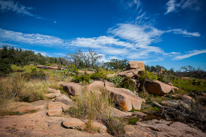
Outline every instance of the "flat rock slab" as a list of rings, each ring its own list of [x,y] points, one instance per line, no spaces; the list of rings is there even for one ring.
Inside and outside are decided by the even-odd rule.
[[[67,112],[65,111],[69,110],[70,106],[64,104],[60,102],[51,102],[50,104],[49,102],[47,109],[48,107],[48,113],[47,111],[48,116],[61,116],[62,115],[62,111]]]
[[[55,98],[56,97],[61,96],[61,91],[60,90],[56,90],[51,88],[49,88],[46,90],[53,93],[44,94],[45,96],[51,99],[51,98]]]
[[[124,118],[125,117],[132,116],[132,112],[127,112],[121,111],[115,108],[113,110],[113,115],[112,116],[119,118]]]
[[[132,114],[138,116],[140,116],[143,117],[148,115],[142,112],[136,111],[135,110]]]
[[[65,118],[61,117],[49,117],[44,113],[40,112],[36,112],[36,113],[22,115],[4,116],[0,116],[0,136],[3,137],[23,137],[21,136],[30,137],[48,137],[46,136],[53,137],[92,137],[110,137],[112,136],[107,133],[101,133],[103,134],[98,133],[92,134],[87,132],[76,130],[71,129],[67,129],[61,126],[62,120],[63,122]]]
[[[180,122],[175,122],[173,123],[169,121],[161,120],[151,120],[153,121],[148,121],[143,123],[139,122],[136,123],[136,125],[128,125],[125,127],[126,135],[126,136],[133,137],[139,137],[137,136],[146,137],[167,137],[173,136],[178,137],[205,137],[206,135],[206,134],[199,130],[192,128],[187,125]]]
[[[55,102],[59,102],[63,103],[67,105],[69,105],[73,104],[72,100],[64,94],[63,94],[60,96],[55,98]]]
[[[16,112],[26,113],[29,112],[33,112],[37,111],[46,107],[46,105],[51,101],[40,100],[38,101],[36,101],[29,104],[31,105],[23,106],[22,106],[18,108],[15,110],[13,111]]]
[[[86,122],[87,124],[88,120],[83,120],[85,121],[75,118],[68,118],[66,119],[61,123],[65,126],[65,127],[73,129],[77,128],[78,129],[84,130],[86,127]],[[98,122],[94,121],[92,123],[92,127],[97,129],[98,130],[102,133],[105,133],[107,130],[106,126]]]
[[[106,86],[106,91],[110,93],[112,100],[116,102],[116,104],[118,104],[121,108],[122,109],[126,111],[131,111],[132,109],[132,108],[136,110],[140,110],[141,109],[141,105],[143,100],[139,97],[136,95],[131,91],[127,89],[122,88],[118,88],[110,87]]]

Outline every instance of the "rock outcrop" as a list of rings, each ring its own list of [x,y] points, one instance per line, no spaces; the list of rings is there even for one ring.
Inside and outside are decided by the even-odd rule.
[[[146,81],[146,90],[150,93],[156,94],[159,95],[164,95],[172,91],[173,93],[173,89],[177,89],[178,90],[179,88],[166,84],[157,80],[152,80],[154,81]]]
[[[127,89],[122,88],[118,88],[110,87],[106,86],[106,91],[110,93],[111,99],[123,109],[123,110],[128,111],[132,110],[132,108],[136,110],[140,110],[141,109],[141,105],[143,100],[139,97],[136,95],[131,91]]]
[[[61,86],[63,86],[63,90],[66,92],[67,92],[68,95],[77,96],[81,94],[83,90],[83,88],[80,84],[72,82],[68,83],[62,83]]]
[[[145,70],[144,66],[144,62],[138,61],[129,61],[127,68],[127,70],[134,69],[138,69],[140,71],[141,69],[141,71]]]
[[[108,74],[107,77],[110,78],[108,77],[113,77],[117,75],[124,77],[128,77],[133,78],[133,77],[135,78],[139,76],[141,71],[144,71],[145,70],[144,66],[144,62],[138,61],[131,61],[128,63],[127,70],[122,72],[112,74]]]

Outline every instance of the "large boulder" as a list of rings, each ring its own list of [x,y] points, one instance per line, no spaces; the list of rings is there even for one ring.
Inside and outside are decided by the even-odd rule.
[[[146,90],[150,93],[156,94],[159,95],[164,95],[168,93],[173,91],[173,89],[177,89],[178,91],[178,88],[173,86],[169,85],[157,80],[152,80],[154,81],[146,81]]]
[[[103,91],[104,87],[104,85],[105,85],[103,81],[93,81],[92,83],[86,86],[86,91]]]
[[[125,110],[126,111],[131,111],[132,109],[132,108],[136,110],[140,110],[141,109],[141,105],[143,100],[139,97],[136,95],[131,91],[127,89],[121,88],[117,88],[106,86],[106,91],[110,93],[112,100],[121,107],[121,109]]]
[[[69,83],[62,83],[61,85],[63,86],[63,90],[69,94],[67,95],[77,96],[81,94],[83,90],[83,87],[79,84],[77,83],[71,82]]]
[[[131,61],[128,63],[127,70],[134,69],[139,69],[139,71],[141,71],[145,70],[144,66],[144,62],[138,61]]]

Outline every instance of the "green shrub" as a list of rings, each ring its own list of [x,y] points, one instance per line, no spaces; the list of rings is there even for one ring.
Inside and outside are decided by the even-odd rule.
[[[0,62],[0,67],[1,65],[0,70],[0,76],[6,76],[6,74],[10,73],[12,70],[10,66],[10,65],[7,64],[3,62]]]
[[[99,71],[101,72],[95,72],[95,73],[91,75],[91,78],[96,80],[107,79],[107,76],[105,72],[103,71]]]
[[[11,65],[11,68],[13,72],[23,72],[24,70],[21,66]]]
[[[157,78],[157,75],[154,75],[154,72],[150,72],[146,70],[147,71],[143,71],[139,77],[140,82],[141,81],[148,80],[157,80],[158,76]]]
[[[89,77],[92,77],[88,74],[87,73],[77,76],[75,76],[73,77],[75,81],[75,82],[79,83],[82,82],[87,84],[91,82],[91,78]]]
[[[43,71],[44,70],[37,71],[37,69],[35,68],[30,68],[32,69],[31,72],[32,73],[26,73],[22,76],[24,76],[26,80],[36,79],[43,80],[47,80],[47,76],[46,75]]]
[[[117,86],[124,78],[120,76],[116,75],[117,76],[111,77],[108,79],[110,82],[112,82]]]
[[[49,63],[47,64],[45,65],[47,66],[51,66],[51,64]]]
[[[77,67],[74,65],[68,65],[68,71],[72,72],[76,74],[78,74],[79,73]]]
[[[137,90],[135,83],[131,78],[127,77],[123,79],[122,82],[119,83],[118,86],[119,87],[128,89],[134,92],[135,91]]]

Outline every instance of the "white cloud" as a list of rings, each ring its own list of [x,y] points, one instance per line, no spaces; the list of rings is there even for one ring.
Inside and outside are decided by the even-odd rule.
[[[176,3],[175,5],[176,0],[170,0],[166,3],[167,9],[168,10],[164,13],[167,14],[171,12],[175,11],[176,7]]]
[[[135,47],[138,48],[142,49],[146,49],[151,52],[154,52],[159,53],[163,51],[161,49],[157,47],[149,46],[152,42],[156,42],[159,41],[159,36],[165,32],[150,26],[141,25],[127,24],[119,24],[118,23],[117,28],[110,28],[108,32],[123,39],[125,39],[135,43]]]
[[[200,54],[206,53],[206,49],[204,50],[197,50],[189,51],[190,53],[184,55],[178,56],[177,55],[174,59],[173,57],[173,60],[180,60],[188,58],[192,56],[194,56]]]
[[[178,52],[171,52],[169,53],[163,53],[163,55],[173,56],[174,55],[181,54]]]
[[[56,24],[57,23],[55,19],[54,21],[52,22]]]
[[[37,34],[25,34],[21,32],[17,32],[6,30],[0,28],[0,41],[4,41],[8,40],[10,41],[21,42],[30,44],[34,44],[49,45],[47,46],[52,45],[60,45],[64,44],[64,41],[61,39],[57,37],[47,35]]]
[[[0,0],[0,9],[2,12],[11,11],[16,12],[18,14],[30,16],[35,17],[39,19],[43,19],[43,18],[31,13],[32,12],[27,11],[30,10],[34,9],[31,7],[27,7],[23,5],[18,2],[16,2],[13,0]]]
[[[128,48],[133,48],[133,45],[130,43],[121,41],[118,39],[114,39],[113,37],[105,36],[99,36],[101,37],[85,38],[78,38],[72,41],[71,41],[69,45],[71,45],[79,47],[85,47],[100,48],[104,48],[105,45],[113,45],[120,46]]]
[[[187,30],[177,29],[172,29],[174,30],[169,30],[165,32],[172,32],[176,34],[181,34],[187,37],[193,37],[191,36],[195,37],[199,37],[202,35],[198,33],[200,32],[188,32]]]
[[[175,0],[170,0],[164,5],[166,5],[167,11],[164,13],[167,14],[172,12],[176,12],[181,9],[187,9],[196,10],[200,10],[200,5],[201,5],[199,1],[200,0],[183,0],[179,1]]]

